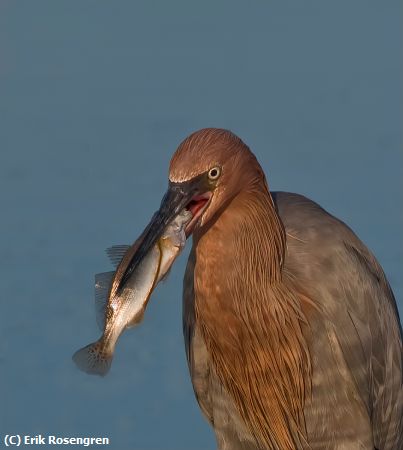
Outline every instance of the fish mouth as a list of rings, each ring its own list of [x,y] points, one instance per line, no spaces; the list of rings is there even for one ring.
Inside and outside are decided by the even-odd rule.
[[[210,203],[212,197],[212,193],[213,192],[209,191],[199,195],[195,195],[191,200],[186,206],[185,208],[191,212],[192,218],[185,228],[186,239],[191,235],[203,214],[208,207]]]

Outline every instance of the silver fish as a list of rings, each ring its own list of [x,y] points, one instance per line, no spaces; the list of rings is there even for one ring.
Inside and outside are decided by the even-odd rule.
[[[77,351],[73,356],[73,360],[80,369],[88,373],[104,376],[110,368],[116,344],[119,337],[124,330],[138,324],[142,319],[148,301],[153,290],[158,283],[168,272],[171,266],[185,245],[186,239],[185,228],[193,216],[188,210],[184,209],[166,228],[156,243],[145,256],[131,274],[123,286],[119,286],[135,253],[141,243],[142,236],[131,246],[119,246],[111,247],[107,252],[112,262],[118,265],[116,271],[97,274],[95,278],[96,304],[102,303],[99,314],[100,318],[99,323],[102,327],[103,333],[99,340]]]

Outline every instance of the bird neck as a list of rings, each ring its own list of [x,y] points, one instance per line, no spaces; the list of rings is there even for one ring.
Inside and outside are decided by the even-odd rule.
[[[277,445],[280,441],[283,449],[294,449],[304,436],[303,406],[305,395],[305,382],[310,370],[309,356],[301,328],[304,317],[298,297],[283,281],[282,272],[285,248],[285,237],[284,228],[277,214],[271,197],[264,182],[259,188],[243,191],[225,209],[203,235],[196,236],[194,244],[195,258],[194,284],[196,320],[200,329],[216,373],[227,392],[231,396],[240,415],[259,444],[268,448],[281,448]]]
[[[267,282],[273,283],[281,281],[285,250],[285,232],[284,227],[277,213],[271,196],[264,179],[260,183],[256,183],[242,191],[223,208],[212,222],[194,233],[194,245],[199,256],[213,267],[218,261],[225,262],[231,266],[233,262],[239,265],[245,264],[254,272],[262,274]]]

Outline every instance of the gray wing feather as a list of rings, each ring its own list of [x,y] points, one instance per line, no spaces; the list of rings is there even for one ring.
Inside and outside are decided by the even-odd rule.
[[[287,250],[284,272],[292,282],[300,285],[318,307],[309,317],[311,338],[308,334],[313,365],[313,380],[312,401],[306,406],[307,426],[314,441],[329,435],[333,436],[333,441],[349,445],[359,442],[361,447],[388,450],[403,448],[402,332],[397,307],[392,291],[380,266],[372,254],[351,230],[343,223],[329,214],[314,202],[300,195],[285,193],[273,193],[273,198],[287,234]]]

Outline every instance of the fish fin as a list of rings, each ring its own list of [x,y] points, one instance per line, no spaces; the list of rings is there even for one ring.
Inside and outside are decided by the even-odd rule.
[[[89,374],[104,376],[109,370],[112,362],[113,354],[112,352],[107,352],[101,340],[93,343],[86,346],[74,353],[72,358],[75,363],[79,369]]]
[[[145,311],[145,308],[143,308],[132,320],[127,323],[125,328],[128,329],[132,328],[139,324],[143,319]]]
[[[108,300],[110,290],[113,280],[115,274],[114,270],[110,272],[106,272],[95,274],[95,301],[96,315],[97,323],[101,330],[104,331],[105,319],[105,311]]]
[[[171,268],[169,268],[167,272],[162,276],[161,280],[164,284],[167,281],[169,276],[171,272]]]
[[[117,268],[126,252],[130,247],[130,245],[115,245],[106,249],[106,252],[112,264]]]

